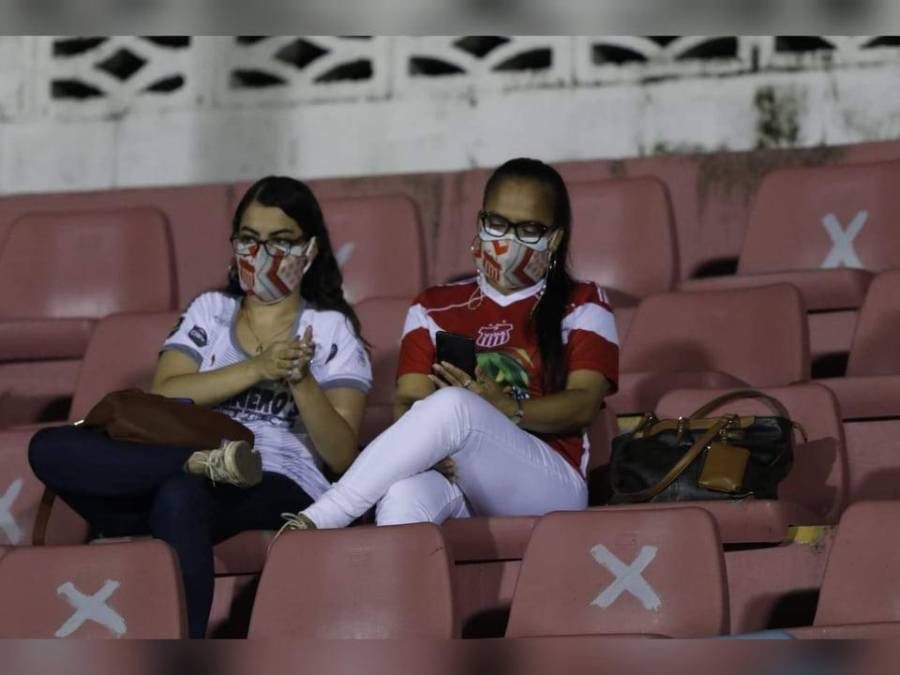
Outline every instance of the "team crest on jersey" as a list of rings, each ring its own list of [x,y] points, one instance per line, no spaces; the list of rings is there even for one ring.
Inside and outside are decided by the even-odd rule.
[[[493,349],[510,342],[513,326],[510,322],[502,321],[501,322],[485,325],[479,328],[478,335],[476,342],[477,346],[484,349]]]

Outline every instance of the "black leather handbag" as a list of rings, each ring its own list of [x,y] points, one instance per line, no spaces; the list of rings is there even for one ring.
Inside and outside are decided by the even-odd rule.
[[[793,433],[797,428],[806,441],[803,428],[791,420],[787,411],[779,401],[756,390],[740,390],[715,398],[687,418],[658,420],[653,414],[645,415],[634,431],[613,439],[610,470],[611,504],[651,502],[742,499],[752,496],[765,499],[777,499],[777,485],[789,474],[793,461]],[[731,415],[705,417],[712,411],[726,403],[748,398],[759,399],[773,411],[774,416],[747,416]]]

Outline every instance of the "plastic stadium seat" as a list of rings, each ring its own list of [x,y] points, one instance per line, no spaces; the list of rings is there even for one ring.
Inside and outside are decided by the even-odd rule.
[[[149,388],[160,347],[179,316],[175,311],[145,314],[120,314],[107,317],[98,322],[86,352],[72,404],[70,421],[81,419],[98,400],[111,391],[134,387]],[[0,542],[19,544],[31,543],[32,530],[43,486],[32,473],[27,461],[27,448],[33,434],[42,424],[0,430],[0,495],[5,494],[9,503],[7,515],[0,510]],[[87,534],[86,524],[61,501],[56,500],[48,527],[48,542],[73,544],[83,542]],[[0,505],[5,503],[0,496]]]
[[[401,336],[406,314],[410,304],[410,298],[374,298],[358,303],[354,308],[362,325],[363,336],[371,345],[370,355],[373,369],[373,386],[369,393],[359,439],[360,446],[366,445],[389,426],[393,421],[393,406]]]
[[[900,548],[895,544],[900,536],[900,502],[862,502],[849,507],[842,517],[834,544],[830,552],[812,629],[790,631],[798,637],[870,637],[900,636],[900,588],[896,582],[900,571]]]
[[[453,615],[449,560],[440,529],[431,523],[388,527],[363,527],[346,530],[316,530],[286,533],[276,540],[260,581],[250,625],[249,638],[321,639],[342,638],[450,638],[453,634]]]
[[[653,410],[660,397],[667,391],[678,388],[700,387],[721,388],[749,385],[757,387],[779,386],[808,379],[810,372],[808,333],[802,300],[797,290],[789,285],[782,284],[751,289],[666,293],[648,297],[637,309],[621,354],[620,391],[607,401],[620,415]]]
[[[16,546],[28,545],[32,543],[34,525],[44,486],[33,474],[28,462],[27,451],[32,435],[41,427],[31,426],[0,431],[0,543]],[[54,544],[80,544],[85,542],[88,535],[88,528],[85,521],[59,499],[54,504],[47,527],[46,540]]]
[[[811,351],[814,358],[848,351],[858,308],[862,305],[873,273],[900,266],[900,236],[897,224],[900,195],[896,188],[900,179],[900,161],[774,170],[764,178],[751,211],[736,276],[694,280],[681,284],[686,289],[731,288],[785,282],[795,285],[799,289],[809,312]]]
[[[507,632],[507,637],[598,634],[645,634],[678,637],[714,636],[728,632],[728,600],[723,557],[715,523],[709,514],[701,509],[649,510],[553,513],[543,517],[535,528],[524,559],[512,603]]]
[[[788,281],[799,288],[809,309],[813,311],[855,308],[862,304],[872,273],[900,266],[900,231],[897,226],[900,197],[896,187],[900,182],[900,161],[775,170],[766,176],[759,190],[750,216],[737,271],[738,278],[717,280],[712,283],[769,283],[773,281]]]
[[[834,536],[831,528],[821,528],[823,532],[821,537],[807,543],[791,542],[769,547],[730,550],[725,552],[732,634],[739,634],[770,630],[775,626],[793,626],[811,622],[817,595],[822,584],[825,567]]]
[[[75,211],[63,214],[38,212],[24,215],[0,230],[0,285],[17,290],[0,296],[0,362],[0,394],[4,399],[4,420],[5,424],[35,422],[54,401],[71,395],[77,360],[83,355],[95,320],[112,313],[130,311],[159,311],[174,308],[176,293],[171,236],[167,220],[160,211],[150,208],[126,208],[104,211]],[[25,382],[19,373],[26,369]]]
[[[897,349],[896,338],[900,325],[900,305],[897,300],[900,289],[900,271],[889,271],[878,275],[871,285],[860,313],[852,343],[845,377],[823,380],[824,384],[833,390],[838,397],[844,419],[857,419],[887,417],[900,417],[900,354]]]
[[[677,279],[677,267],[675,237],[668,193],[664,183],[652,176],[569,184],[573,220],[572,239],[570,245],[573,272],[577,277],[595,282],[607,290],[616,308],[636,306],[640,299],[654,293],[670,290]]]
[[[85,356],[84,363],[73,400],[70,419],[74,421],[83,418],[94,404],[109,392],[129,388],[141,388],[149,391],[160,350],[166,338],[177,322],[179,312],[165,312],[138,314],[134,313],[111,316],[98,323]]]
[[[0,560],[0,589],[8,610],[0,613],[0,635],[4,638],[138,638],[169,639],[186,637],[186,621],[182,584],[175,552],[158,539],[133,542],[75,546],[33,547],[18,547],[7,552]]]

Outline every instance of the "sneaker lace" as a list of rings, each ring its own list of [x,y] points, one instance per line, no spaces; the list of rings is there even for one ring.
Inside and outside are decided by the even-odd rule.
[[[225,453],[221,450],[214,450],[209,453],[203,461],[205,465],[207,475],[210,480],[214,484],[218,482],[228,482],[230,477],[225,464]]]
[[[282,519],[285,521],[277,531],[268,545],[266,553],[267,557],[276,540],[287,530],[301,530],[308,529],[305,517],[298,513],[285,512],[281,514]]]

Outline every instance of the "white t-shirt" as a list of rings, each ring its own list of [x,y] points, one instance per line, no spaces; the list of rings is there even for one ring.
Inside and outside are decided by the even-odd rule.
[[[298,483],[311,498],[316,499],[330,486],[321,470],[322,462],[314,450],[288,385],[282,382],[265,380],[213,408],[247,426],[255,434],[255,446],[262,456],[263,470],[283,474]],[[238,343],[234,327],[241,300],[219,292],[206,292],[194,300],[164,344],[163,351],[176,350],[192,358],[199,366],[199,373],[229,366],[250,358]],[[340,312],[329,310],[320,311],[307,304],[300,313],[290,335],[302,337],[308,325],[312,325],[315,354],[309,370],[322,388],[351,387],[367,392],[371,387],[372,373],[368,354],[348,319]]]

